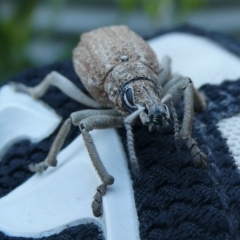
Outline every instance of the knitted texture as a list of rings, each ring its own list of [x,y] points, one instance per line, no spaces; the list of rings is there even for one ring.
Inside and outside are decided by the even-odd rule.
[[[201,148],[208,156],[208,170],[197,169],[194,165],[188,150],[183,144],[181,151],[178,152],[174,143],[174,136],[172,127],[160,134],[150,134],[147,129],[139,125],[134,127],[135,140],[136,150],[141,170],[141,175],[137,178],[132,175],[137,209],[140,225],[140,231],[141,239],[235,239],[239,239],[240,235],[240,200],[239,196],[240,192],[240,176],[233,159],[228,150],[225,139],[221,135],[216,125],[220,119],[233,116],[235,114],[240,112],[240,80],[233,82],[225,82],[219,86],[205,85],[201,89],[207,97],[208,101],[207,109],[202,113],[195,116],[193,128],[193,136],[198,142]],[[125,134],[124,130],[118,130],[121,136],[126,146]],[[178,107],[182,109],[181,103]],[[183,110],[177,112],[181,114]]]
[[[100,231],[96,225],[92,224],[88,224],[84,225],[81,225],[73,227],[71,227],[62,231],[60,234],[55,234],[51,236],[41,238],[41,240],[53,240],[57,239],[58,240],[97,240],[104,239],[103,236],[102,232]],[[0,239],[3,240],[24,240],[29,239],[27,240],[36,239],[34,238],[14,237],[11,237],[7,236],[0,232]]]
[[[240,176],[224,139],[215,124],[221,119],[232,116],[240,111],[240,79],[234,82],[226,81],[219,86],[206,85],[201,88],[207,98],[208,103],[206,111],[195,115],[193,129],[193,136],[198,142],[201,148],[208,156],[208,170],[201,170],[196,168],[188,151],[183,142],[182,149],[178,152],[174,143],[174,133],[171,127],[157,134],[151,134],[146,127],[142,126],[139,121],[133,128],[136,151],[141,170],[139,177],[132,176],[135,197],[140,226],[139,227],[141,240],[167,239],[240,239]],[[32,176],[28,169],[28,163],[33,162],[38,162],[45,158],[54,139],[59,129],[59,127],[52,135],[40,142],[33,144],[27,139],[14,144],[5,154],[0,164],[0,197],[4,196]],[[38,84],[47,74],[53,70],[57,71],[73,81],[80,89],[84,88],[74,72],[71,60],[66,62],[53,64],[42,68],[29,70],[10,79],[10,81],[21,82],[31,86]],[[52,87],[47,91],[42,100],[55,110],[63,119],[67,119],[71,112],[87,108],[86,107],[70,99],[58,90]],[[42,239],[104,239],[102,232],[93,223],[69,228],[58,234]],[[227,47],[236,54],[240,54],[240,46],[236,43],[223,36],[207,32],[194,28],[185,27],[185,31],[203,35],[209,38],[213,39]],[[68,145],[76,136],[80,134],[78,128],[73,127],[64,146]],[[118,130],[125,147],[126,145],[126,132],[123,128]],[[182,101],[176,107],[181,123],[182,117]],[[27,239],[10,237],[0,233],[0,239]]]

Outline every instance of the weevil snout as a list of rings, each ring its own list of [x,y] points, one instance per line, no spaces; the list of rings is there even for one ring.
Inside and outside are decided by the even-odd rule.
[[[160,131],[161,128],[167,128],[169,124],[168,122],[170,118],[170,116],[168,108],[165,104],[162,104],[158,105],[154,105],[152,108],[151,114],[147,116],[149,120],[144,123],[147,125],[150,132],[153,132]]]
[[[154,132],[158,131],[162,128],[166,128],[169,124],[168,123],[169,118],[170,120],[170,115],[169,110],[167,105],[161,103],[160,95],[158,91],[156,91],[156,87],[149,81],[145,80],[136,81],[126,85],[123,91],[123,102],[125,109],[129,111],[129,112],[133,112],[137,110],[138,106],[142,106],[146,109],[140,114],[140,118],[143,124],[148,126],[150,132]]]

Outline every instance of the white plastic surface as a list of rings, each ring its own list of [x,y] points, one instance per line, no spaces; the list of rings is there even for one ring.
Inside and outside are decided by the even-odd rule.
[[[234,157],[236,164],[240,170],[240,113],[230,118],[225,118],[218,122],[218,126],[223,135],[227,140],[227,143],[229,147],[230,152],[231,152],[233,157]]]
[[[101,183],[92,166],[80,136],[58,155],[59,163],[57,169],[50,168],[41,175],[36,174],[22,185],[6,196],[0,199],[0,230],[12,236],[21,236],[36,237],[47,236],[58,232],[70,226],[88,222],[94,222],[102,227],[107,240],[124,239],[134,240],[139,239],[138,222],[132,188],[125,157],[121,143],[114,129],[92,131],[93,138],[97,146],[98,151],[108,170],[115,178],[115,183],[108,190],[103,199],[104,215],[100,218],[93,217],[91,210],[91,203],[96,187]],[[208,40],[187,34],[173,33],[149,41],[161,60],[164,55],[169,55],[172,59],[173,72],[178,72],[192,78],[197,88],[205,83],[219,83],[224,79],[234,80],[240,77],[239,58]],[[12,110],[7,107],[13,96],[3,95],[0,91],[0,121],[5,126],[0,128],[0,143],[7,134],[4,129],[12,130],[11,126],[16,123],[16,119],[5,114],[1,110],[5,108]],[[19,127],[14,128],[14,132],[19,138],[25,132],[28,122],[24,120],[21,125],[21,133]],[[28,105],[31,109],[35,100],[29,99],[21,105],[24,105],[24,110]],[[30,113],[21,111],[18,116],[23,118]],[[34,117],[40,119],[39,113],[43,110],[37,110]],[[44,131],[41,126],[41,131],[35,134],[39,136]],[[49,134],[57,126],[57,122],[53,128],[49,130]],[[17,108],[22,108],[19,104]],[[45,123],[43,127],[49,125]]]
[[[58,164],[57,168],[50,168],[42,174],[36,174],[23,184],[6,196],[0,199],[0,231],[12,236],[37,237],[48,236],[59,232],[67,227],[83,223],[93,222],[100,226],[104,232],[107,239],[118,239],[120,232],[123,239],[130,240],[139,239],[138,227],[138,223],[130,176],[127,164],[127,160],[119,137],[114,129],[109,129],[105,130],[96,130],[91,132],[99,154],[108,171],[114,176],[115,180],[114,185],[109,187],[103,202],[104,215],[99,218],[95,218],[92,213],[91,206],[92,198],[96,192],[96,188],[101,184],[100,180],[95,171],[85,147],[81,135],[76,139],[58,155]],[[20,138],[23,136],[28,137],[25,133],[34,132],[34,137],[41,140],[43,135],[40,130],[45,128],[38,123],[52,126],[48,130],[47,136],[56,128],[59,122],[59,118],[54,114],[50,115],[52,122],[45,121],[48,110],[43,105],[37,106],[37,102],[28,96],[22,101],[19,100],[23,94],[15,93],[8,86],[4,86],[1,92],[1,97],[0,117],[3,123],[2,128],[11,131],[11,126],[15,124],[16,119],[24,119],[21,123],[21,127],[15,127],[12,136],[16,136]],[[7,133],[0,129],[0,141],[5,139]],[[12,111],[17,111],[19,117],[13,116]],[[6,110],[9,111],[9,115],[5,115]],[[77,127],[75,131],[80,131]]]
[[[150,45],[156,53],[159,59],[166,55],[170,56],[172,60],[172,65],[173,73],[178,73],[190,77],[193,81],[195,86],[198,88],[202,85],[207,83],[214,84],[219,84],[221,81],[226,79],[231,80],[235,80],[240,78],[240,59],[235,55],[229,52],[216,43],[209,40],[205,38],[189,34],[179,33],[170,33],[154,39],[150,41]]]
[[[92,166],[81,136],[76,139],[65,149],[58,156],[59,163],[57,169],[51,168],[42,174],[36,174],[29,180],[10,194],[0,200],[0,229],[9,235],[31,237],[39,237],[51,235],[62,230],[68,226],[78,225],[76,224],[93,222],[100,226],[103,230],[107,239],[118,239],[119,232],[124,239],[138,239],[138,226],[137,219],[132,216],[136,216],[136,212],[130,178],[128,172],[125,155],[121,147],[121,143],[114,129],[105,130],[93,131],[92,135],[101,158],[105,164],[109,172],[115,176],[115,181],[113,186],[109,187],[103,202],[104,215],[99,218],[95,218],[92,213],[91,206],[92,198],[96,191],[96,187],[101,183]]]
[[[5,147],[20,139],[24,138],[29,139],[33,142],[38,142],[47,137],[50,133],[54,131],[62,119],[49,107],[48,107],[39,101],[32,101],[31,97],[24,94],[16,94],[10,86],[3,86],[0,90],[0,124],[1,128],[0,133],[0,156],[3,152]]]

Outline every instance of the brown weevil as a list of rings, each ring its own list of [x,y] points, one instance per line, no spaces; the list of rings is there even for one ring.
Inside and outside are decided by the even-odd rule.
[[[72,125],[79,126],[84,141],[92,162],[103,183],[97,189],[92,205],[93,214],[99,217],[102,213],[102,197],[105,193],[108,185],[113,184],[114,178],[109,175],[100,159],[90,134],[90,130],[125,126],[127,133],[127,143],[131,169],[136,176],[140,171],[134,147],[134,140],[132,130],[132,126],[137,117],[140,117],[142,123],[148,127],[149,131],[155,132],[168,125],[169,119],[173,121],[176,146],[179,150],[183,138],[196,166],[206,168],[206,161],[207,157],[199,148],[197,143],[191,136],[194,111],[194,104],[201,112],[206,106],[204,97],[195,89],[190,78],[172,74],[170,67],[170,57],[163,57],[161,65],[154,52],[144,40],[125,26],[112,26],[98,29],[82,35],[81,40],[73,52],[73,59],[75,71],[80,78],[91,97],[87,96],[68,79],[56,72],[50,72],[38,86],[28,87],[22,84],[11,83],[15,90],[26,93],[35,98],[40,98],[51,85],[57,87],[71,98],[94,109],[75,112],[64,122],[45,160],[36,164],[30,164],[30,170],[36,172],[42,172],[50,166],[57,166],[56,158]],[[178,119],[174,105],[182,96],[184,100],[183,120],[181,130],[178,124]]]

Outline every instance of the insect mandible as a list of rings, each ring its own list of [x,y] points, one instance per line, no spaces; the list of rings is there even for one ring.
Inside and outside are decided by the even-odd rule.
[[[73,59],[75,71],[80,78],[91,97],[88,96],[79,89],[68,79],[56,72],[49,73],[40,84],[34,87],[30,87],[17,83],[11,83],[16,91],[26,93],[35,98],[41,98],[50,86],[55,86],[71,98],[93,109],[77,111],[71,114],[61,127],[57,136],[53,143],[45,160],[39,163],[30,164],[30,170],[36,172],[42,172],[50,166],[57,166],[56,158],[72,125],[79,126],[85,144],[93,164],[103,184],[98,187],[92,203],[93,214],[99,217],[102,213],[102,197],[105,193],[108,185],[113,185],[114,179],[106,170],[98,154],[89,132],[94,129],[101,129],[115,127],[125,127],[127,132],[127,146],[131,169],[136,176],[140,171],[134,147],[134,140],[132,130],[132,126],[138,116],[142,123],[148,127],[149,131],[155,132],[168,125],[169,120],[173,120],[176,147],[180,150],[181,140],[184,140],[196,166],[206,168],[206,154],[200,150],[197,143],[191,136],[194,111],[194,104],[201,112],[206,105],[203,95],[196,90],[190,78],[172,74],[170,67],[170,57],[163,57],[161,65],[154,52],[144,40],[125,26],[112,26],[98,29],[82,35],[81,40],[73,52]],[[183,122],[180,130],[174,105],[182,96],[184,100]]]

